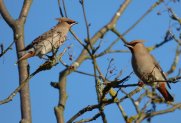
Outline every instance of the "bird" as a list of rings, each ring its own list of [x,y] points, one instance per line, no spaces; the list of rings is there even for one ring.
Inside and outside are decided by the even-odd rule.
[[[131,63],[132,61],[132,67],[134,72],[138,77],[144,83],[151,86],[156,88],[161,94],[164,97],[165,101],[173,102],[174,100],[174,99],[170,93],[168,91],[166,87],[166,82],[167,84],[170,89],[170,86],[164,73],[162,69],[156,60],[149,52],[147,48],[143,45],[144,40],[133,40],[133,41],[126,43],[125,44],[126,48],[127,46],[131,52],[132,56]]]
[[[73,25],[77,24],[77,22],[73,20],[68,18],[63,17],[61,18],[57,18],[55,19],[59,21],[58,22],[53,28],[46,32],[41,35],[33,40],[32,42],[23,49],[18,52],[21,52],[26,51],[26,52],[21,58],[20,57],[16,63],[18,63],[23,60],[27,59],[34,56],[39,56],[37,57],[43,58],[43,56],[52,51],[52,52],[59,48],[65,41],[66,39],[67,34],[69,30]]]

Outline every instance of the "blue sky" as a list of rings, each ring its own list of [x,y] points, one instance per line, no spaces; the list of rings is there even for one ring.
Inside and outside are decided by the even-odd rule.
[[[59,72],[66,68],[60,64],[49,71],[42,72],[31,79],[30,84],[32,115],[33,123],[52,123],[56,122],[53,108],[58,104],[58,91],[50,86],[50,81],[58,81]],[[57,0],[47,1],[40,0],[36,1],[33,1],[25,26],[25,45],[29,44],[35,38],[51,28],[57,23],[55,18],[60,17]],[[68,95],[67,104],[65,110],[65,120],[67,120],[81,109],[88,105],[97,104],[95,89],[94,77],[84,76],[74,73],[67,78],[67,91]],[[165,5],[163,4],[154,10],[135,28],[124,37],[129,41],[140,39],[146,40],[145,45],[150,46],[162,41],[168,28],[170,23],[175,26],[179,26],[172,22],[169,18],[167,11],[165,11]],[[90,30],[90,35],[92,36],[101,28],[110,21],[110,20],[123,1],[117,0],[85,0],[85,4],[88,22],[91,23]],[[7,53],[7,54],[0,58],[0,100],[6,98],[18,85],[18,77],[17,66],[14,65],[17,59],[14,45],[12,50]],[[146,0],[138,0],[131,3],[119,21],[116,27],[119,32],[123,32],[131,26],[156,0],[144,1]],[[106,70],[110,59],[114,58],[113,64],[116,68],[115,75],[121,70],[123,70],[123,74],[120,79],[129,74],[132,70],[130,61],[131,57],[131,53],[116,53],[114,54],[109,54],[103,57],[97,59],[103,73],[106,74]],[[68,16],[80,23],[72,28],[78,37],[83,41],[86,37],[86,29],[81,6],[77,0],[67,0],[66,3]],[[0,122],[7,123],[16,123],[20,121],[21,116],[20,112],[19,93],[11,102],[0,106],[0,115],[1,117]],[[156,58],[165,72],[170,68],[175,53],[176,43],[175,41],[171,41],[162,47],[151,52]],[[68,34],[68,40],[60,50],[61,51],[65,48],[71,45],[73,47],[67,52],[73,54],[73,61],[70,61],[67,53],[63,56],[63,60],[70,65],[79,55],[82,49],[82,47],[71,34]],[[4,21],[1,17],[0,20],[0,41],[6,48],[13,40],[13,32]],[[105,112],[109,123],[122,122],[124,121],[118,109],[115,104],[106,107]],[[176,123],[180,123],[181,121],[179,117],[181,113],[180,111],[175,111],[175,112],[153,118],[153,122],[166,123],[173,121]],[[13,1],[7,0],[5,3],[13,18],[17,18],[23,2],[21,1]],[[109,31],[102,40],[102,47],[97,51],[99,52],[103,51],[110,43],[116,39],[116,35]],[[175,102],[181,102],[181,98],[179,95],[181,88],[181,83],[172,84],[172,90],[168,90],[175,96]],[[35,57],[28,60],[30,67],[30,72],[36,70],[38,66],[45,62],[43,60]],[[93,73],[92,61],[86,60],[78,70],[84,71],[89,73]],[[121,103],[128,115],[129,116],[133,115],[135,112],[129,100],[124,101],[126,102]],[[172,7],[175,12],[181,17],[181,3],[173,4],[169,2],[168,6]],[[120,40],[112,49],[118,49],[127,50]],[[97,110],[87,113],[78,119],[77,120],[84,118],[89,118],[95,114]],[[138,80],[134,74],[128,82],[133,83],[137,82]],[[176,76],[181,65],[179,61],[177,70],[169,77]],[[96,123],[101,123],[101,118],[97,118]],[[156,13],[159,11],[163,12],[159,17]],[[135,88],[129,88],[124,90],[128,92]],[[119,98],[123,96],[120,92]],[[116,76],[112,76],[111,80]],[[163,105],[162,108],[166,108]]]

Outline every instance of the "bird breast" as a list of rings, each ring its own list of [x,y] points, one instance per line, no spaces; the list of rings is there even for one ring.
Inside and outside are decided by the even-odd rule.
[[[135,54],[140,56],[137,56],[133,55],[132,58],[132,66],[136,75],[141,79],[144,83],[149,84],[153,83],[153,81],[158,80],[162,80],[164,79],[159,70],[155,65],[153,59],[150,54]]]

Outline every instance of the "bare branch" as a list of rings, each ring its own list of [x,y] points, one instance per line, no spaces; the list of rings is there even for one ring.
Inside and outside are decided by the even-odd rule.
[[[31,76],[30,76],[22,82],[21,85],[16,88],[6,99],[0,101],[0,105],[7,103],[11,101],[12,101],[13,97],[27,84],[25,83],[28,83],[31,78]]]
[[[15,20],[15,19],[12,18],[5,6],[3,2],[3,0],[0,0],[0,11],[2,16],[6,22],[12,29],[14,33],[14,39],[16,46],[17,56],[20,57],[20,53],[19,55],[18,51],[24,48],[24,24],[30,7],[32,2],[32,0],[25,0],[23,4],[23,5],[19,18]],[[29,86],[26,82],[23,88],[21,88],[20,93],[21,112],[22,116],[21,123],[26,122],[30,123],[32,122],[31,115],[30,95],[29,92]],[[28,72],[29,74],[27,62],[26,63],[25,61],[18,64],[19,76],[19,82],[21,86],[21,82],[25,81],[28,77]],[[10,100],[12,99],[10,98],[9,98]],[[15,91],[17,91],[16,89]],[[12,95],[14,95],[13,93]]]
[[[128,98],[141,91],[142,89],[142,87],[138,87],[132,91],[125,96],[118,100],[120,101],[117,102],[122,102],[123,100]]]
[[[58,60],[56,59],[60,59],[62,56],[63,55],[59,55],[59,56],[56,57],[58,58],[54,58],[52,59],[47,61],[41,65],[40,65],[38,69],[36,70],[31,74],[23,81],[21,83],[7,98],[1,101],[0,100],[0,105],[3,104],[7,103],[11,101],[12,101],[13,97],[28,83],[30,79],[36,75],[37,74],[43,71],[50,70],[50,69],[58,64]]]
[[[63,16],[64,18],[64,15],[61,7],[60,0],[58,0],[59,11],[62,18]]]
[[[26,19],[27,16],[30,9],[31,3],[32,5],[32,0],[24,0],[23,6],[19,16],[19,20],[23,23],[25,23]]]
[[[4,51],[3,46],[2,44],[1,46],[1,50],[0,57],[1,57],[5,54],[6,54],[7,51],[13,49],[11,48],[14,43],[14,40]]]
[[[74,71],[77,73],[87,75],[93,77],[95,77],[94,75],[95,74],[92,74],[84,72],[77,70]],[[99,76],[95,76],[97,77],[101,77]]]
[[[175,111],[177,109],[181,109],[181,103],[177,103],[179,104],[175,104],[171,107],[164,110],[157,111],[149,113],[146,113],[142,115],[141,116],[139,120],[139,122],[143,121],[144,119],[152,117],[163,114]]]
[[[162,46],[167,43],[173,39],[173,35],[172,35],[170,30],[167,30],[166,34],[163,41],[159,43],[154,45],[154,46],[148,48],[149,51],[151,51]]]
[[[4,4],[3,0],[0,0],[0,12],[2,16],[9,26],[11,27],[15,26],[15,21],[9,13],[5,5]]]
[[[98,40],[99,38],[103,37],[105,33],[115,27],[115,25],[117,22],[119,18],[120,18],[124,11],[127,7],[131,1],[132,0],[125,0],[124,2],[117,11],[109,23],[107,24],[97,32],[95,34],[92,38],[91,40],[93,45],[94,43],[94,42]]]
[[[90,39],[90,29],[89,28],[90,26],[87,19],[86,14],[85,7],[84,0],[80,0],[80,4],[81,2],[83,12],[85,24],[86,24],[87,34],[87,39],[89,43],[90,41],[89,42]],[[90,46],[92,46],[91,43]]]
[[[127,122],[127,119],[128,117],[125,111],[124,112],[124,108],[118,103],[117,104],[119,107],[119,109],[121,113],[123,118],[124,118],[125,122]]]
[[[146,16],[147,15],[155,8],[163,2],[163,0],[159,0],[153,4],[139,19],[131,26],[121,35],[122,34],[118,33],[119,32],[115,29],[112,30],[119,38],[118,38],[112,43],[113,45],[117,43],[119,40],[120,39],[125,43],[126,43],[126,41],[123,37],[128,33],[137,25],[143,20]],[[108,49],[109,49],[113,46],[111,44],[109,48],[107,48],[107,50],[106,49],[104,53],[103,54],[103,52],[99,55],[97,56],[101,56],[104,55],[105,52],[106,54],[109,50]],[[121,50],[120,52],[122,52]]]
[[[163,2],[165,1],[163,0],[159,0],[157,1],[144,13],[135,23],[122,34],[123,36],[130,32],[133,28],[141,22],[152,10],[158,6]]]
[[[180,46],[178,44],[176,51],[175,56],[173,60],[173,62],[170,68],[166,73],[168,75],[174,72],[179,61],[179,55],[181,54],[180,50]]]
[[[169,7],[167,8],[171,18],[176,21],[181,25],[181,18],[176,15],[176,13],[172,10],[173,9]]]
[[[71,28],[70,31],[71,33],[79,43],[86,49],[88,48],[84,45],[84,44],[73,31]]]
[[[137,113],[139,114],[140,112],[140,110],[138,106],[139,106],[137,102],[136,104],[136,101],[131,97],[129,97],[128,92],[127,94],[122,88],[120,89],[122,93],[123,92],[126,96],[127,95],[133,104],[135,108]]]
[[[124,87],[129,87],[126,85],[127,86],[123,85],[118,85],[121,84],[129,79],[132,73],[133,73],[132,71],[129,75],[118,81],[108,82],[104,82],[105,86],[106,85],[103,90],[102,100],[104,98],[108,91],[110,91],[111,88],[114,88],[119,87],[117,88]],[[138,84],[134,85],[136,84],[132,84],[128,86],[138,86]]]
[[[112,31],[113,32],[125,43],[123,44],[127,44],[128,43],[125,38],[124,38],[122,34],[119,33],[116,29],[117,28],[113,28]]]
[[[71,123],[77,118],[83,114],[88,111],[91,111],[99,107],[99,105],[90,105],[92,106],[88,106],[84,108],[77,113],[71,118],[69,118],[71,119],[67,121],[67,123]]]
[[[95,120],[99,117],[100,117],[100,115],[102,114],[98,113],[97,114],[92,117],[93,118],[85,119],[80,121],[74,122],[77,123],[82,123],[89,122]]]
[[[64,110],[67,97],[66,90],[66,77],[61,75],[61,74],[60,72],[59,78],[61,82],[58,83],[59,91],[59,100],[58,104],[54,109],[57,121],[57,123],[64,123]]]
[[[170,33],[170,34],[175,41],[181,46],[181,40],[178,39],[172,32],[171,30]]]
[[[64,12],[65,13],[65,17],[68,17],[67,12],[65,11],[67,11],[66,7],[65,2],[66,1],[62,0]]]
[[[142,90],[142,89],[143,88],[139,87],[137,88],[129,93],[127,93],[129,94],[125,96],[118,100],[111,99],[111,100],[102,101],[102,105],[106,106],[107,105],[114,103],[119,103],[132,96]],[[71,119],[67,121],[67,123],[71,123],[77,118],[85,113],[85,112],[94,110],[95,109],[99,108],[100,104],[94,104],[96,105],[91,105],[90,107],[90,105],[84,108],[79,111],[71,118],[69,118]]]

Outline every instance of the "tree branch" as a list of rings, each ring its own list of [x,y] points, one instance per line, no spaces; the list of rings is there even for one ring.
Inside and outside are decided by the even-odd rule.
[[[174,59],[172,64],[170,68],[166,73],[168,75],[174,72],[179,61],[179,55],[181,54],[180,50],[180,46],[178,44],[176,51]]]
[[[11,48],[14,43],[14,40],[4,51],[2,47],[4,47],[2,45],[4,44],[0,45],[2,46],[1,49],[0,57],[1,57],[5,54],[6,54],[7,51],[11,49],[13,48]]]
[[[59,89],[59,98],[58,107],[57,105],[54,109],[56,115],[57,123],[64,123],[64,111],[67,97],[66,90],[66,77],[61,74],[63,73],[60,73],[59,76],[59,81],[58,85]]]
[[[19,18],[19,20],[23,23],[25,23],[26,19],[27,16],[30,9],[31,3],[32,5],[32,0],[24,0],[23,6],[20,13]]]
[[[82,123],[89,122],[95,120],[99,117],[100,117],[100,115],[102,114],[98,113],[97,114],[92,117],[93,118],[85,119],[80,121],[74,122],[77,123]]]
[[[7,23],[11,28],[15,26],[15,21],[9,13],[5,5],[4,4],[3,0],[0,0],[0,12],[2,16]]]
[[[139,123],[144,120],[144,119],[153,117],[159,115],[171,112],[175,111],[177,109],[181,109],[181,103],[177,103],[179,104],[174,104],[171,108],[167,108],[167,109],[153,112],[149,113],[145,113],[142,115],[141,116],[137,122]]]

